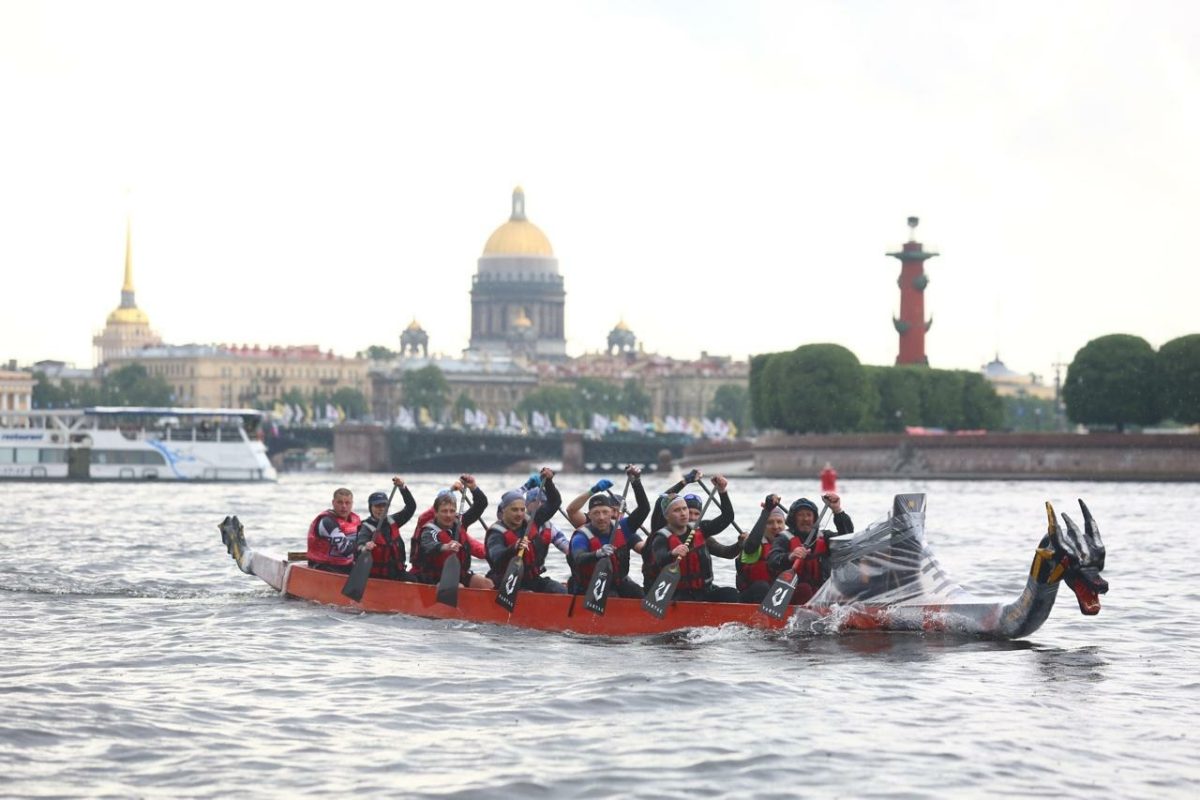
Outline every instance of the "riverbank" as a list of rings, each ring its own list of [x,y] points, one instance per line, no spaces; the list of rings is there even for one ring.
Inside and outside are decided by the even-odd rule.
[[[923,479],[1157,481],[1185,482],[1200,481],[1200,436],[1189,434],[1131,434],[1109,433],[1077,434],[989,433],[976,435],[931,435],[877,434],[851,435],[794,435],[770,434],[758,437],[751,449],[754,475],[776,478],[804,478],[816,476],[828,461],[842,477],[881,479],[901,477]]]

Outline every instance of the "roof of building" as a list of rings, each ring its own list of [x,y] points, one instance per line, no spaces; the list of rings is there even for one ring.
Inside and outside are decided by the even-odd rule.
[[[483,250],[483,256],[522,256],[553,257],[553,250],[547,237],[540,229],[526,218],[524,210],[524,194],[522,188],[518,186],[513,190],[512,212],[509,220],[497,228],[488,239]]]

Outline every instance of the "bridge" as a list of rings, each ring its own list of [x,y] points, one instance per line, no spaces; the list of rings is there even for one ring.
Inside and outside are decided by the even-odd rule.
[[[637,464],[648,470],[657,469],[662,451],[669,451],[672,460],[681,459],[688,437],[676,434],[652,435],[616,433],[600,438],[585,438],[581,433],[555,431],[542,435],[516,435],[485,431],[442,430],[387,428],[377,425],[345,424],[330,428],[281,428],[266,437],[268,453],[274,460],[289,451],[324,448],[334,453],[334,468],[341,471],[485,472],[505,471],[526,464],[562,463],[566,471],[611,471],[627,464]]]

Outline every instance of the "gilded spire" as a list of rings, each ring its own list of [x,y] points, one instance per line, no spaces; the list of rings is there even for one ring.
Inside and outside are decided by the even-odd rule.
[[[523,190],[521,186],[516,186],[513,191],[512,202],[512,213],[510,219],[512,221],[526,221],[525,210],[525,200]]]
[[[134,296],[134,287],[132,275],[131,230],[131,217],[127,216],[127,227],[126,246],[124,270],[124,281],[122,289],[122,297],[121,306],[126,308],[131,307],[135,307]]]

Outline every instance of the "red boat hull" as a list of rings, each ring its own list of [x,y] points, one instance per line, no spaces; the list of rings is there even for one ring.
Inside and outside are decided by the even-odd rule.
[[[672,603],[663,619],[658,619],[642,608],[640,600],[612,597],[607,601],[605,614],[598,615],[584,609],[582,598],[522,591],[511,613],[496,603],[494,590],[460,588],[457,608],[435,601],[436,586],[375,579],[369,581],[361,602],[357,603],[340,594],[346,576],[315,570],[294,563],[287,570],[281,590],[289,596],[331,605],[361,608],[366,611],[400,613],[427,618],[448,619],[516,626],[532,629],[609,636],[653,635],[688,628],[717,626],[732,623],[761,628],[783,628],[787,620],[774,620],[761,613],[757,604],[714,603],[680,601]]]

